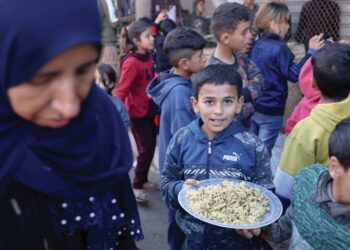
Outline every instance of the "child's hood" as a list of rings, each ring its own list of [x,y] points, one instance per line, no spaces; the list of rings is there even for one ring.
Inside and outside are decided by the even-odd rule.
[[[313,71],[313,67],[311,62],[312,58],[309,58],[305,63],[302,68],[299,77],[299,83],[301,91],[303,94],[304,98],[308,99],[312,99],[316,102],[318,102],[320,98],[320,94],[318,90],[312,87]]]
[[[170,69],[169,71],[162,72],[155,78],[154,78],[148,86],[146,90],[148,94],[152,96],[153,100],[157,105],[161,106],[162,103],[167,96],[173,88],[179,85],[185,85],[192,88],[192,84],[191,80],[187,79],[184,78],[178,75],[172,74]]]
[[[344,101],[332,103],[322,104],[318,104],[313,110],[310,115],[312,119],[316,121],[318,124],[329,132],[332,132],[337,124],[342,120],[346,118],[350,115],[350,96],[344,100]]]
[[[224,138],[233,136],[235,134],[244,132],[245,130],[241,124],[240,123],[240,122],[234,119],[230,124],[229,126],[219,133],[216,137],[212,139],[215,143],[215,141],[220,141],[224,140]],[[196,140],[203,141],[208,141],[207,137],[201,129],[201,127],[203,124],[203,120],[199,117],[198,116],[195,120],[188,125],[189,128],[195,136]]]

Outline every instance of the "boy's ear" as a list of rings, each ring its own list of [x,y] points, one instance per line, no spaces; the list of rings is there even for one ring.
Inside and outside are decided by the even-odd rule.
[[[344,170],[342,166],[338,160],[337,157],[333,156],[331,156],[329,160],[328,167],[329,167],[329,171],[331,178],[335,180],[340,178],[341,177]]]
[[[220,37],[219,41],[225,45],[228,45],[229,41],[229,33],[225,32],[224,32],[220,34],[219,39]]]
[[[178,67],[182,70],[183,70],[187,71],[189,67],[189,62],[187,58],[181,58],[178,63]]]
[[[199,114],[200,112],[198,106],[198,100],[193,96],[191,96],[191,101],[193,109],[196,114]]]

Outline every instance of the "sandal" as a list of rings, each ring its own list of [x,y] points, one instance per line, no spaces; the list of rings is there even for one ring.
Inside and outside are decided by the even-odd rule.
[[[136,202],[141,203],[148,203],[148,199],[146,194],[142,191],[144,190],[138,189],[133,189],[133,190],[135,197]]]
[[[160,188],[159,184],[150,182],[146,182],[144,183],[143,183],[142,187],[144,190],[159,191],[160,189]]]

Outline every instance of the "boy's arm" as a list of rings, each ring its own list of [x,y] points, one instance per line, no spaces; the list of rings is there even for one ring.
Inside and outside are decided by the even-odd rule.
[[[291,238],[292,234],[292,224],[293,212],[293,208],[290,206],[287,210],[285,214],[278,220],[278,222],[272,224],[271,227],[271,240],[275,242],[280,242],[288,239]]]
[[[184,182],[181,177],[182,167],[180,162],[179,164],[179,158],[180,152],[178,146],[177,139],[178,141],[176,134],[170,142],[167,151],[166,158],[163,170],[161,176],[161,180],[160,184],[161,192],[163,199],[166,203],[168,207],[177,209],[181,205],[179,205],[177,197],[182,187]]]
[[[247,102],[253,102],[255,101],[257,97],[261,96],[261,95],[263,91],[263,86],[264,80],[259,68],[257,66],[249,57],[240,54],[240,59],[244,65],[242,65],[245,71],[246,71],[247,79],[247,86],[242,90],[242,94],[244,97],[244,101]]]
[[[254,171],[254,175],[252,181],[253,182],[266,188],[272,191],[274,191],[274,187],[272,179],[272,174],[270,166],[270,157],[267,149],[265,145],[257,138],[256,139],[256,149],[255,147],[256,155],[256,165]]]
[[[306,166],[308,166],[315,163],[315,153],[312,152],[312,149],[306,150],[303,142],[303,138],[308,138],[308,132],[300,130],[299,122],[296,128],[294,128],[291,133],[287,138],[283,149],[281,159],[274,178],[274,182],[276,189],[276,194],[284,199],[290,200],[290,196],[294,178],[299,170]],[[309,144],[310,146],[313,144]]]
[[[295,83],[299,81],[298,80],[301,69],[305,63],[310,57],[311,56],[315,54],[315,50],[309,48],[305,56],[301,60],[299,63],[294,63],[294,60],[295,56],[287,45],[281,47],[281,49],[279,53],[278,63],[280,64],[280,70],[282,74],[285,78],[291,82]]]
[[[137,68],[133,65],[133,60],[124,60],[126,61],[122,64],[121,73],[121,77],[119,81],[119,84],[114,93],[114,95],[119,97],[122,101],[124,104],[125,100],[129,93],[137,77]]]

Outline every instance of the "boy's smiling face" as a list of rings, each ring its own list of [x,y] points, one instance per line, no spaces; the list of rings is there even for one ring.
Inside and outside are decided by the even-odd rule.
[[[232,121],[234,116],[240,112],[243,102],[243,97],[238,97],[237,89],[236,86],[231,85],[227,84],[220,85],[216,85],[213,83],[207,83],[202,86],[199,90],[198,95],[198,99],[191,97],[192,104],[195,112],[200,114],[200,116],[203,120],[202,131],[207,135],[208,139],[212,139],[230,125]]]
[[[241,21],[237,26],[232,32],[228,33],[223,33],[220,40],[234,52],[238,52],[245,48],[250,40],[251,34],[249,29],[250,25],[248,21]]]

